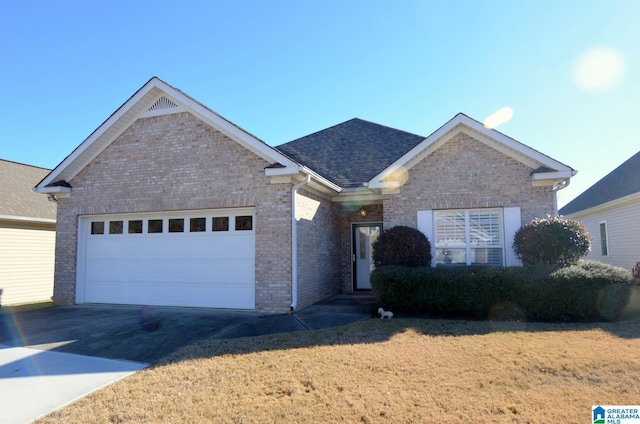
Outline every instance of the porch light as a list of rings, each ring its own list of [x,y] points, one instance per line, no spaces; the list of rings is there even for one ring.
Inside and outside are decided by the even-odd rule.
[[[363,217],[366,217],[367,213],[366,209],[364,208],[363,207],[360,211],[360,215]]]

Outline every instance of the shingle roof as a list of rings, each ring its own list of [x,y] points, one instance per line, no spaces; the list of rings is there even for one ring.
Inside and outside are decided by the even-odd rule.
[[[562,215],[567,215],[590,208],[640,192],[640,151],[625,162],[585,191],[565,206],[558,211]]]
[[[50,170],[0,159],[0,179],[5,183],[0,185],[0,216],[43,219],[56,219],[56,204],[47,200],[47,197],[33,191],[33,187],[47,175]]]
[[[332,182],[344,188],[351,188],[358,187],[369,181],[407,152],[425,139],[425,137],[355,118],[345,122],[276,147],[280,151],[292,159],[322,175]]]

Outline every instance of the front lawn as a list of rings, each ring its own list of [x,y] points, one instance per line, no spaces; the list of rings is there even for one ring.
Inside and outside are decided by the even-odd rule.
[[[37,423],[65,423],[88,422],[111,423],[201,423],[205,422],[238,423],[362,422],[415,423],[497,423],[590,422],[592,405],[640,405],[640,293],[637,287],[624,320],[616,323],[564,324],[417,319],[368,320],[340,328],[203,343],[191,346],[151,368],[139,372],[42,419]]]

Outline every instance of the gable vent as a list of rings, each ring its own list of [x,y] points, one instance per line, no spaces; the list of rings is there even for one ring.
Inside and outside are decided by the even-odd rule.
[[[175,103],[169,99],[163,96],[158,99],[152,106],[147,109],[147,112],[153,112],[168,109],[172,109],[180,107]]]

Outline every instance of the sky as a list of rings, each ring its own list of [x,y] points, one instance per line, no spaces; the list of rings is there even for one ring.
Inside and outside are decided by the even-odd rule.
[[[579,171],[568,187],[558,192],[558,203],[561,207],[640,150],[640,141],[635,126],[640,117],[640,1],[540,0],[431,0],[298,0],[64,1],[5,1],[0,4],[0,82],[0,158],[47,168],[55,167],[154,75],[184,92],[270,145],[276,146],[356,117],[427,137],[460,111],[481,122],[490,117],[495,129]]]

